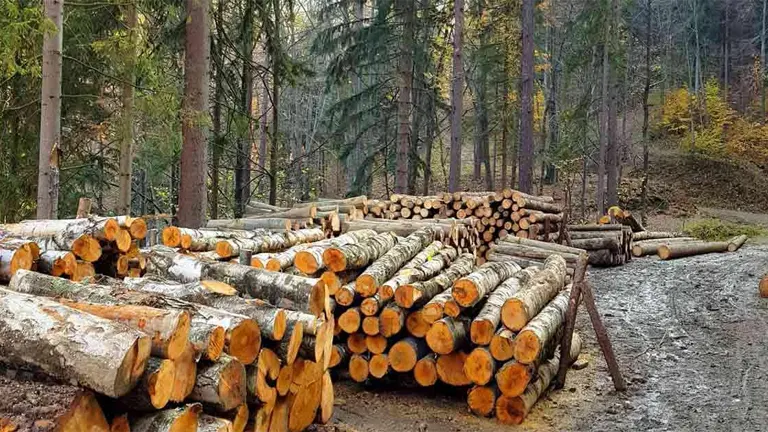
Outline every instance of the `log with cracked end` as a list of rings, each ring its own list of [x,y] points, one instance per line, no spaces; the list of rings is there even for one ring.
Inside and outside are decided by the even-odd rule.
[[[421,310],[416,310],[409,313],[406,318],[406,328],[409,334],[415,337],[420,338],[425,337],[431,325],[423,319]]]
[[[395,302],[402,307],[407,308],[415,308],[423,305],[439,294],[450,288],[455,280],[470,273],[474,267],[475,257],[471,254],[466,253],[460,256],[446,269],[432,278],[425,281],[402,285],[396,289],[394,294]]]
[[[326,267],[333,271],[338,272],[349,269],[353,269],[365,267],[376,260],[398,244],[399,238],[391,233],[383,233],[367,239],[358,243],[351,243],[340,246],[331,247],[323,251],[323,261]]]
[[[540,271],[540,267],[531,267],[521,270],[511,277],[502,282],[491,294],[480,312],[476,315],[471,324],[470,330],[470,334],[472,342],[477,345],[489,345],[501,321],[501,310],[506,300],[513,296],[522,289],[531,279],[536,274]]]
[[[40,370],[51,376],[79,384],[111,397],[121,397],[132,389],[143,373],[151,350],[151,340],[145,334],[118,323],[70,308],[50,299],[0,289],[0,346],[0,361],[12,366],[27,367]]]
[[[505,301],[501,311],[501,319],[505,326],[514,331],[519,331],[553,298],[564,287],[566,272],[566,264],[562,257],[554,255],[545,261],[544,268],[530,280],[525,289],[519,291]]]
[[[356,291],[364,297],[369,297],[374,295],[378,290],[380,286],[384,283],[409,261],[425,248],[429,249],[430,245],[441,231],[437,228],[433,227],[425,227],[413,233],[389,249],[371,264],[356,280]]]
[[[206,403],[219,411],[225,412],[233,409],[245,402],[246,394],[246,373],[243,364],[233,357],[223,355],[215,362],[199,364],[195,384],[192,392],[189,397],[193,400]]]
[[[550,340],[557,339],[558,330],[562,327],[568,307],[571,289],[570,286],[558,295],[519,332],[515,340],[515,360],[525,364],[534,363],[537,359],[545,354],[546,346],[551,343]]]
[[[541,364],[537,371],[537,378],[527,386],[523,394],[513,397],[503,395],[498,398],[496,404],[496,417],[501,423],[510,424],[521,424],[533,406],[544,393],[556,376],[560,363],[560,354],[558,350],[553,358]],[[569,359],[576,361],[581,350],[581,343],[572,343]]]
[[[20,431],[45,431],[52,430],[66,432],[90,431],[95,432],[109,432],[110,428],[100,405],[92,392],[73,385],[46,381],[36,381],[17,377],[12,380],[0,374],[0,392],[3,396],[0,405],[0,430],[9,432]]]
[[[487,263],[468,275],[457,280],[453,285],[452,293],[453,297],[460,306],[465,307],[469,307],[473,306],[482,300],[485,296],[489,294],[503,281],[508,279],[521,270],[520,266],[513,262],[493,262]]]
[[[202,411],[202,405],[198,403],[194,403],[179,407],[168,409],[130,418],[130,428],[132,432],[184,432],[197,430],[198,426],[199,415]]]
[[[246,382],[245,386],[246,390],[246,402],[252,404],[274,405],[277,399],[278,393],[275,387],[268,382],[266,372],[256,367],[250,367],[246,368]]]

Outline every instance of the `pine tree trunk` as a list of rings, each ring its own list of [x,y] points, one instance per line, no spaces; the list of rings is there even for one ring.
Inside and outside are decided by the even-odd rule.
[[[0,360],[12,366],[35,368],[64,381],[75,382],[111,397],[120,397],[129,392],[143,373],[151,346],[149,338],[141,333],[106,319],[100,318],[62,305],[49,299],[4,290],[0,291]]]
[[[120,141],[118,199],[116,214],[127,215],[131,213],[131,204],[132,166],[134,133],[133,128],[134,85],[135,77],[134,66],[136,58],[136,48],[137,20],[136,5],[127,2],[122,8],[125,15],[125,24],[128,35],[127,43],[129,50],[125,62],[124,81],[122,87],[122,104]]]
[[[619,155],[618,128],[617,122],[618,112],[619,82],[616,69],[611,68],[608,78],[610,87],[609,91],[608,112],[608,121],[607,168],[607,204],[609,207],[618,205],[618,178],[620,160]],[[612,43],[619,43],[619,9],[618,0],[612,0],[610,16],[612,36],[611,37]]]
[[[461,163],[462,123],[463,111],[463,97],[464,81],[463,60],[462,49],[463,51],[464,13],[464,0],[454,0],[454,7],[453,52],[453,66],[451,90],[451,132],[449,180],[449,192],[455,192],[460,190],[462,164]]]
[[[183,141],[181,155],[181,175],[179,196],[178,224],[183,227],[198,228],[205,225],[207,205],[207,130],[205,118],[208,114],[209,45],[208,0],[185,0],[186,14],[185,61],[185,83],[183,103],[182,130]]]
[[[408,189],[408,160],[410,151],[412,135],[411,126],[412,104],[413,70],[414,30],[415,13],[413,1],[407,0],[395,0],[398,15],[403,19],[403,32],[397,69],[398,88],[397,115],[398,119],[397,134],[396,172],[395,193],[406,193]]]
[[[533,112],[534,74],[534,41],[533,37],[535,24],[534,15],[535,4],[534,0],[523,0],[521,16],[522,38],[521,71],[521,107],[519,160],[519,188],[522,192],[531,193],[533,184],[534,146],[533,137],[534,119]]]
[[[250,168],[251,146],[251,118],[253,99],[253,69],[252,65],[253,51],[253,23],[254,19],[253,0],[246,0],[244,4],[242,25],[240,36],[242,67],[240,95],[240,109],[245,117],[244,130],[238,140],[236,155],[234,210],[234,218],[241,218],[245,212],[245,207],[250,199]]]
[[[62,71],[63,19],[63,0],[44,0],[44,16],[55,25],[54,31],[45,32],[43,43],[40,141],[38,158],[37,219],[54,219],[58,218],[59,158],[61,142],[61,93]]]

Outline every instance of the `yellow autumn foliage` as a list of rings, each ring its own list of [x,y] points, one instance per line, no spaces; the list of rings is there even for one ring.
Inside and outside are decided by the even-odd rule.
[[[711,156],[732,158],[736,160],[750,161],[762,166],[768,165],[768,126],[749,120],[730,107],[721,94],[717,81],[711,80],[705,84],[703,91],[698,96],[685,88],[677,89],[666,96],[656,127],[668,135],[679,137],[681,146],[686,150]]]

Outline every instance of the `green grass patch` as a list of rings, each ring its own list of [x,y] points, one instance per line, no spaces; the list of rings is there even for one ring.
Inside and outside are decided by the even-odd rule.
[[[690,236],[709,241],[723,241],[739,235],[745,234],[750,237],[768,236],[768,230],[758,226],[728,222],[712,218],[714,219],[705,219],[685,224],[683,231]]]

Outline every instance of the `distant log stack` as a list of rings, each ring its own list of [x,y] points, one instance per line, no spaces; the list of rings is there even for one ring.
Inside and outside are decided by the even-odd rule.
[[[368,218],[376,218],[394,220],[406,219],[410,221],[455,219],[474,229],[478,236],[477,251],[481,261],[485,260],[490,244],[495,240],[509,237],[528,238],[548,241],[556,239],[562,218],[562,207],[550,196],[534,196],[510,189],[505,189],[500,192],[466,192],[444,193],[433,196],[417,196],[394,194],[386,201],[369,201],[368,206]]]
[[[599,225],[568,225],[568,229],[572,247],[586,250],[589,255],[589,264],[596,266],[614,266],[623,265],[632,258],[632,247],[633,233],[630,227],[618,224],[601,224]]]

